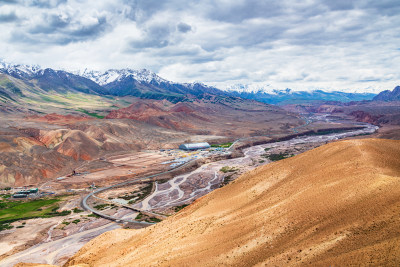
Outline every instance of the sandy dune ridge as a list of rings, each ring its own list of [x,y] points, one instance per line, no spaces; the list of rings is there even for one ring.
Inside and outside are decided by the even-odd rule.
[[[319,265],[326,266],[371,265],[376,266],[399,266],[400,260],[400,141],[375,139],[341,141],[328,144],[291,158],[263,166],[245,174],[230,184],[201,198],[178,214],[154,226],[139,230],[116,230],[108,232],[92,240],[67,262],[66,267],[85,263],[89,266],[209,266],[222,265],[245,266],[255,265],[280,266]]]

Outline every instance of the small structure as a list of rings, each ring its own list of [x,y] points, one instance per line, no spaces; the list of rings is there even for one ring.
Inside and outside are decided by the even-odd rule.
[[[23,194],[27,195],[30,194],[30,190],[22,190],[20,191],[19,191],[15,194]]]
[[[31,193],[38,193],[38,188],[32,188],[34,189],[30,189],[29,192],[29,193],[33,194]]]
[[[39,188],[31,188],[33,189],[29,189],[21,190],[17,192],[13,195],[13,198],[27,198],[29,196],[33,196],[37,195],[39,190],[37,189]]]
[[[14,193],[13,198],[27,198],[28,195],[26,194],[17,194],[19,193],[15,194]]]
[[[179,149],[186,150],[192,150],[203,149],[207,149],[211,147],[209,143],[205,142],[201,143],[197,143],[187,144],[181,144],[179,147]]]

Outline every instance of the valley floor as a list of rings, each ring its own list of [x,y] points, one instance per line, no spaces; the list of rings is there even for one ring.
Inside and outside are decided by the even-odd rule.
[[[331,141],[353,135],[375,132],[375,127],[369,126],[363,130],[354,130],[350,132],[298,137],[290,140],[249,147],[243,150],[244,156],[205,164],[189,173],[175,176],[173,179],[154,183],[153,188],[145,198],[133,193],[132,200],[136,196],[143,199],[136,202],[135,207],[140,210],[156,212],[162,214],[174,214],[186,205],[215,189],[220,187],[232,181],[242,174],[259,166],[264,165],[278,159],[293,156]],[[71,223],[63,225],[61,220],[47,223],[40,228],[43,236],[42,241],[32,247],[6,258],[1,261],[2,265],[9,266],[19,262],[37,262],[53,264],[62,264],[86,242],[92,238],[108,230],[124,227],[144,227],[139,225],[126,225],[114,223],[108,223],[106,219],[88,217],[89,213],[85,212],[62,220]],[[99,211],[119,218],[132,220],[142,215],[137,212],[131,211],[117,206],[113,206],[101,201],[96,200],[91,202],[92,206],[103,205],[105,210],[100,209]],[[42,186],[47,189],[65,190],[65,183],[75,186],[80,184],[74,180],[86,177],[96,177],[102,174],[102,170],[88,174],[84,174],[80,177],[57,180]],[[127,165],[133,162],[136,167],[139,159],[147,154],[137,154],[133,156],[128,154],[110,157],[105,160],[123,168],[131,168]],[[102,193],[102,198],[120,199],[119,196],[132,197],[125,192],[140,192],[146,185],[139,184],[124,188],[120,188]],[[21,229],[16,229],[1,233],[3,237],[0,242],[7,247],[17,247],[27,241],[17,239]],[[87,189],[82,188],[74,193],[81,192],[73,200],[64,204],[63,209],[71,209],[79,206],[79,201],[85,193]],[[79,218],[81,222],[73,223],[70,222]],[[155,158],[156,152],[153,157],[150,152],[150,158]],[[11,240],[11,235],[17,238]],[[33,258],[29,255],[38,255]],[[27,226],[31,224],[28,219]]]

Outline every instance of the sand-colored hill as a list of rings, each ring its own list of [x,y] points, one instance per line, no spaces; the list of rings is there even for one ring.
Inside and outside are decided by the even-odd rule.
[[[252,265],[285,266],[292,265],[335,266],[363,265],[384,266],[399,266],[400,260],[400,141],[371,139],[342,141],[328,144],[297,156],[261,167],[242,176],[232,183],[205,196],[176,215],[154,226],[140,230],[119,230],[108,232],[91,241],[78,252],[66,265],[84,264],[92,266],[145,266],[158,265],[179,266]]]

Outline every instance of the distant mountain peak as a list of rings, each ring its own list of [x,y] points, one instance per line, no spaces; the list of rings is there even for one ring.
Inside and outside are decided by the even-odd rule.
[[[373,98],[374,101],[400,101],[400,86],[396,86],[392,91],[388,90],[383,91]]]
[[[18,64],[8,63],[4,61],[0,61],[0,71],[3,72],[7,73],[14,76],[15,75],[27,77],[31,77],[36,75],[39,73],[45,71],[38,65],[30,65]]]
[[[135,70],[128,68],[123,69],[110,69],[104,72],[85,69],[84,71],[80,71],[76,72],[76,74],[91,80],[102,86],[116,81],[120,81],[125,78],[131,77],[140,83],[149,83],[153,81],[159,83],[163,82],[168,83],[170,82],[158,76],[157,74],[146,69]]]

